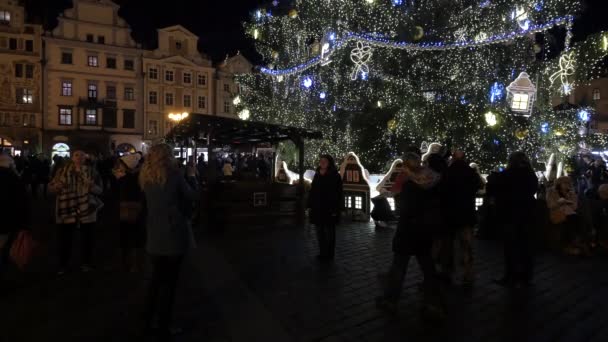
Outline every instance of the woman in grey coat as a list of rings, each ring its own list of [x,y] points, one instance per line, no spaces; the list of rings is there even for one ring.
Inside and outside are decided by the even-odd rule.
[[[151,258],[153,269],[153,274],[149,287],[146,310],[146,327],[148,331],[157,324],[159,337],[163,338],[175,333],[176,329],[171,330],[172,309],[175,299],[175,295],[180,267],[186,253],[195,246],[190,220],[192,203],[198,197],[196,180],[193,174],[189,174],[185,178],[178,168],[169,145],[160,144],[152,147],[146,157],[139,176],[139,183],[145,195],[147,210],[147,234],[146,249]]]

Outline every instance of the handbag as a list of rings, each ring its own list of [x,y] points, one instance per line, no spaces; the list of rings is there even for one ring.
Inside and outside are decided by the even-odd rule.
[[[29,264],[33,256],[34,244],[30,231],[23,230],[18,232],[17,238],[13,241],[10,251],[10,256],[14,263],[22,270]]]
[[[551,209],[549,217],[552,224],[560,224],[566,221],[566,214],[560,209],[561,208]]]
[[[120,221],[130,223],[136,223],[138,220],[142,211],[143,206],[140,202],[130,201],[125,201],[120,203]]]

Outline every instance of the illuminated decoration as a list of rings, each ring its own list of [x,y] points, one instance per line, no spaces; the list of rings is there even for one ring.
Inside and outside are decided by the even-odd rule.
[[[364,0],[369,4],[373,4],[375,0]]]
[[[305,77],[302,82],[302,86],[308,89],[309,88],[311,88],[313,84],[313,80],[309,77]]]
[[[435,100],[436,96],[436,93],[433,91],[425,91],[424,93],[423,91],[423,96],[426,100],[430,102]]]
[[[481,43],[487,40],[488,39],[488,35],[484,32],[481,32],[475,36],[475,42],[477,43]]]
[[[325,99],[326,98],[326,94],[325,92],[321,92],[319,95],[320,100],[321,99]]]
[[[403,0],[392,0],[393,4],[393,5],[398,6],[402,5],[403,4]]]
[[[530,79],[528,74],[526,72],[522,72],[507,88],[509,102],[512,111],[527,116],[531,115],[532,108],[536,98],[536,88]]]
[[[522,7],[518,6],[512,14],[512,19],[516,21],[520,28],[525,31],[529,29],[530,27],[530,21],[528,18],[528,14],[526,10]]]
[[[368,63],[372,56],[372,49],[369,45],[365,45],[361,42],[357,42],[357,47],[352,50],[350,56],[351,60],[355,65],[351,74],[351,80],[355,81],[358,77],[360,75],[369,73],[369,68]]]
[[[428,152],[429,146],[428,142],[424,141],[421,144],[420,148],[420,152],[423,154],[427,153]]]
[[[494,127],[497,123],[497,119],[496,115],[492,112],[488,112],[484,115],[486,123],[490,127]]]
[[[602,38],[602,48],[604,51],[608,51],[608,35],[604,35]]]
[[[293,19],[297,18],[298,16],[298,11],[294,9],[291,9],[288,13],[289,17]]]
[[[577,115],[580,121],[584,122],[588,122],[590,119],[590,115],[589,111],[585,109],[582,109],[578,111]]]
[[[181,113],[172,113],[168,114],[168,118],[173,121],[178,123],[185,119],[189,116],[189,113],[185,112]]]
[[[236,96],[233,100],[233,104],[236,106],[237,106],[241,103],[241,99],[240,96]]]
[[[554,131],[554,135],[560,137],[564,135],[566,133],[561,129],[559,128]]]
[[[392,119],[387,122],[387,127],[389,130],[394,132],[397,128],[397,121],[394,119]]]
[[[424,31],[422,27],[420,26],[416,26],[415,29],[414,40],[417,40],[415,41],[422,39],[424,35]]]
[[[466,43],[467,40],[466,35],[466,29],[464,28],[458,28],[454,33],[454,41],[458,43]]]
[[[378,108],[382,108],[382,102],[381,101],[377,101],[377,106]]]
[[[250,117],[250,110],[245,108],[238,113],[238,117],[242,120],[248,120]]]
[[[389,170],[376,187],[376,189],[379,193],[384,194],[389,197],[393,196],[391,190],[397,179],[405,170],[403,161],[400,159],[396,159],[391,165]]]
[[[518,129],[515,131],[515,135],[517,139],[521,140],[525,139],[528,135],[529,131],[526,129]]]
[[[558,78],[561,83],[561,90],[564,95],[570,95],[572,88],[572,84],[569,80],[570,76],[574,75],[574,63],[573,52],[569,52],[562,55],[559,59],[559,70],[551,75],[549,79],[552,86]]]
[[[253,31],[253,35],[254,39],[257,39],[255,40],[259,39],[259,31],[260,30],[256,29]]]
[[[549,127],[549,123],[545,122],[544,121],[541,125],[541,132],[545,134],[547,134],[548,133],[550,128]]]
[[[364,221],[369,222],[371,196],[371,191],[368,178],[365,169],[361,163],[359,158],[354,152],[349,152],[345,157],[343,163],[341,164],[339,172],[342,179],[345,204],[345,209],[353,214],[355,218],[360,219]]]
[[[489,95],[490,103],[494,103],[503,99],[505,89],[503,84],[496,82],[494,83],[493,83],[490,89]]]

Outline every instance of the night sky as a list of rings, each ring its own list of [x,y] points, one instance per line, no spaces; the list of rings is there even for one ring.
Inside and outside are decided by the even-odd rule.
[[[243,32],[241,23],[249,18],[250,12],[270,1],[256,0],[178,0],[162,1],[140,0],[115,0],[121,7],[119,14],[132,26],[134,39],[142,44],[146,48],[154,48],[156,44],[156,29],[163,27],[180,24],[199,36],[200,40],[199,48],[216,62],[221,61],[226,54],[234,55],[238,49],[255,63],[259,63],[259,57],[255,52],[252,44]],[[606,17],[608,10],[608,0],[583,0],[585,10],[577,20],[574,28],[575,40],[581,40],[589,33],[608,29],[608,21]],[[43,23],[47,29],[56,26],[56,17],[62,10],[71,6],[71,0],[23,0],[29,12],[29,19],[36,22]],[[281,6],[285,6],[291,0],[280,0]]]

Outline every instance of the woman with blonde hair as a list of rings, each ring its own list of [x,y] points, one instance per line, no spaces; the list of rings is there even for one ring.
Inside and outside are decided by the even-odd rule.
[[[170,328],[176,288],[181,264],[186,253],[195,246],[190,220],[191,203],[198,197],[195,175],[189,169],[186,179],[179,169],[173,156],[171,147],[165,144],[160,144],[152,147],[145,159],[139,175],[139,183],[144,193],[147,207],[147,232],[146,249],[151,258],[153,269],[153,275],[149,287],[146,309],[145,327],[148,332],[155,325],[153,321],[157,318],[157,330],[160,338],[167,338],[180,330]]]

